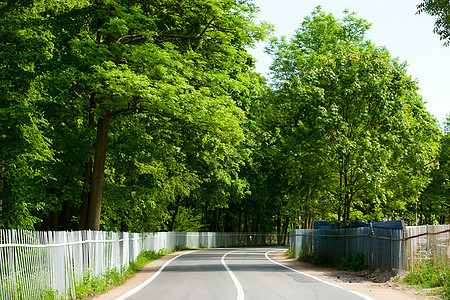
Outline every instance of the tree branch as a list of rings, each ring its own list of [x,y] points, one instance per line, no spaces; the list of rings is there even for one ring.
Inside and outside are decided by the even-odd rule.
[[[184,40],[188,39],[193,40],[197,40],[201,38],[200,36],[189,36],[177,34],[162,33],[160,34],[152,36],[156,39],[157,38],[171,38],[184,39]]]
[[[215,16],[213,16],[213,17],[207,24],[203,30],[198,37],[201,38],[203,36],[206,31],[210,26],[211,25],[215,18]]]
[[[120,43],[125,44],[131,43],[136,41],[145,40],[148,38],[140,34],[133,34],[131,35],[125,35],[119,38],[116,42],[116,43]],[[124,41],[121,41],[125,39],[128,39]]]
[[[215,19],[215,15],[206,25],[202,32],[197,36],[184,35],[178,34],[162,33],[151,36],[156,39],[166,38],[170,38],[186,40],[198,40],[202,38],[205,33],[211,25]],[[145,40],[147,39],[147,37],[143,35],[139,34],[128,34],[130,35],[125,35],[117,39],[116,43],[128,44],[136,41]]]

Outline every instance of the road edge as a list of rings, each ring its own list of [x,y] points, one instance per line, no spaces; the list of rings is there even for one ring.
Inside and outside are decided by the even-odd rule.
[[[85,298],[91,300],[91,299],[100,300],[113,300],[119,298],[142,285],[159,271],[166,263],[170,263],[170,261],[182,255],[192,252],[197,250],[184,250],[170,253],[145,265],[122,284],[118,286],[114,287],[107,291],[103,293]]]
[[[441,299],[435,296],[426,296],[420,293],[420,291],[412,287],[398,284],[388,283],[376,283],[368,281],[359,283],[357,282],[345,282],[340,279],[335,279],[333,273],[338,272],[338,270],[331,268],[322,267],[302,262],[295,258],[290,257],[285,249],[281,251],[272,252],[271,259],[289,267],[322,279],[343,288],[356,294],[362,294],[378,300],[390,300],[394,299],[399,300],[428,300]]]

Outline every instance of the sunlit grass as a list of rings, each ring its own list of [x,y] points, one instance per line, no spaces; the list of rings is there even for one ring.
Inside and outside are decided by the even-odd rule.
[[[449,263],[424,260],[412,268],[409,273],[402,281],[402,282],[410,285],[414,285],[420,288],[434,288],[437,289],[431,293],[436,294],[441,294],[443,299],[450,300],[450,267]]]
[[[114,287],[121,285],[130,277],[144,266],[150,262],[160,258],[168,254],[170,252],[164,249],[158,252],[150,251],[142,251],[137,258],[137,260],[129,264],[128,268],[122,270],[112,269],[108,270],[106,273],[99,276],[92,276],[92,274],[86,274],[80,284],[75,287],[75,295],[76,299],[82,299],[101,293],[103,293]]]

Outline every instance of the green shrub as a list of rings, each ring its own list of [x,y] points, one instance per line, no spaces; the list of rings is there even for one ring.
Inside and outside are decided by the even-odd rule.
[[[437,262],[424,260],[414,266],[410,271],[408,275],[404,278],[402,282],[410,285],[414,285],[423,288],[441,288],[442,292],[442,297],[445,299],[450,300],[450,267],[448,263],[442,262]]]
[[[312,258],[312,263],[313,263],[320,266],[326,266],[330,265],[330,261],[328,257],[329,256],[324,255],[317,255]]]
[[[313,256],[309,253],[301,252],[298,259],[301,261],[306,262],[313,262]]]
[[[357,253],[357,254],[353,256],[351,254],[343,258],[338,266],[338,269],[342,270],[351,271],[361,271],[367,269],[367,265],[364,264],[364,254],[362,253]]]
[[[329,260],[327,256],[325,255],[314,255],[309,253],[301,252],[298,259],[299,260],[303,262],[307,262],[312,263],[316,265],[322,266],[329,265]]]

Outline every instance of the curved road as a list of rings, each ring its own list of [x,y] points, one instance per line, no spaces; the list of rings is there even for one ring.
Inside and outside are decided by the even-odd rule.
[[[347,291],[335,285],[280,264],[270,259],[269,254],[278,249],[267,248],[242,248],[198,250],[183,254],[168,261],[152,276],[140,286],[120,297],[117,300],[180,299],[211,300],[240,300],[265,299],[269,300],[284,299],[299,299],[316,300],[320,299],[347,300],[359,300],[372,298],[353,292]]]

